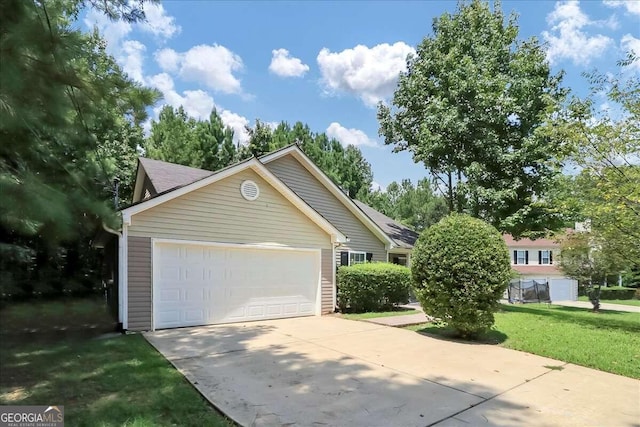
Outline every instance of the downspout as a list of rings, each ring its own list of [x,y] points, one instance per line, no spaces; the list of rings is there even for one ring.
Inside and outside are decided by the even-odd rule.
[[[112,234],[118,237],[118,301],[118,329],[124,329],[123,317],[124,297],[124,292],[122,291],[123,261],[122,252],[123,248],[123,244],[122,233],[113,229],[106,225],[103,221],[102,227],[107,233]]]

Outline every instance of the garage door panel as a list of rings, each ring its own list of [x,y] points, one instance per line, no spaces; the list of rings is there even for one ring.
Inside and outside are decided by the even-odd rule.
[[[154,247],[154,280],[155,328],[161,328],[251,320],[310,315],[315,314],[316,297],[320,283],[320,251],[269,249],[242,247],[226,247],[213,245],[192,245],[175,243],[156,243]]]
[[[181,293],[180,289],[162,289],[157,297],[159,303],[170,302],[170,303],[177,302],[182,300]]]
[[[553,301],[574,300],[574,291],[573,293],[574,284],[573,280],[569,279],[550,279],[550,288],[551,300]]]

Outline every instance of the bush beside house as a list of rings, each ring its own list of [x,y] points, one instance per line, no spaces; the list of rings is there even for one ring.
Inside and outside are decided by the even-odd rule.
[[[494,313],[499,307],[499,301],[508,285],[512,275],[509,253],[501,234],[491,225],[467,215],[453,214],[423,232],[420,236],[414,248],[411,271],[416,295],[426,314],[439,318],[454,329],[463,337],[472,337],[488,329],[494,322]]]
[[[363,312],[379,311],[388,309],[397,304],[408,303],[411,284],[411,277],[409,268],[389,263],[364,263],[351,266],[342,266],[338,269],[337,278],[338,291],[337,296],[337,303],[340,311]]]

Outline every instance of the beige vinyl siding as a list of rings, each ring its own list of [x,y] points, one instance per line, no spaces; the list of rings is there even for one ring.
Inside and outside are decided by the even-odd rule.
[[[237,174],[132,216],[132,223],[129,227],[129,235],[184,240],[223,242],[227,243],[282,244],[293,247],[332,248],[331,237],[252,170],[245,170]],[[247,201],[240,195],[240,185],[245,180],[253,180],[260,187],[260,197],[254,201]]]
[[[336,255],[338,266],[340,261],[340,252],[349,250],[373,253],[373,261],[387,261],[385,244],[375,235],[339,200],[303,166],[292,155],[285,155],[266,164],[266,167],[318,212],[349,238],[349,241],[337,249]]]
[[[129,236],[128,241],[128,329],[134,331],[151,329],[152,309],[152,287],[151,283],[152,273],[151,248],[151,239],[148,237],[133,237]]]
[[[333,257],[333,249],[322,249],[321,254],[321,313],[329,313],[334,311],[333,294],[334,290],[333,279],[334,270]]]
[[[321,305],[323,313],[333,311],[333,276],[332,245],[330,236],[252,170],[247,170],[132,216],[132,222],[128,229],[129,254],[128,259],[128,295],[129,301],[128,330],[149,330],[152,326],[152,261],[151,238],[159,238],[213,242],[285,245],[289,246],[322,249],[321,268]],[[260,198],[252,202],[245,200],[240,193],[240,184],[247,179],[253,180],[260,188]]]

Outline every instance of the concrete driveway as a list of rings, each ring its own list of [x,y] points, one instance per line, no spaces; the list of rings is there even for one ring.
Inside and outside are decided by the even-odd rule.
[[[203,395],[228,416],[244,426],[298,425],[303,426],[473,426],[480,425],[507,426],[640,426],[640,381],[614,375],[496,346],[455,343],[427,337],[407,330],[330,317],[303,318],[158,331],[145,334],[146,338],[198,388]]]

